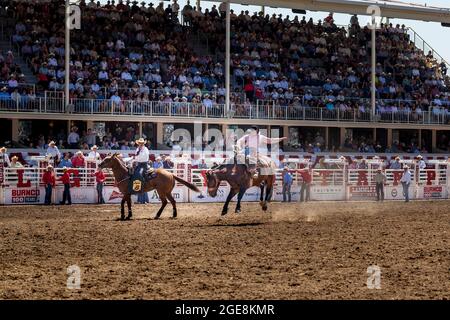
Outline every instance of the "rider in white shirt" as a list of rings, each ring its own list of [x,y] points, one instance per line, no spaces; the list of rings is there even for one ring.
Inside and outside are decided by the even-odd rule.
[[[254,178],[258,178],[258,163],[261,158],[268,158],[259,154],[262,149],[267,150],[267,145],[277,143],[287,139],[287,137],[275,138],[270,138],[263,135],[259,133],[259,128],[256,126],[252,126],[249,133],[240,138],[236,143],[238,150],[244,150],[244,153],[248,167]],[[252,156],[257,161],[250,161]],[[252,166],[251,162],[254,162]]]
[[[148,149],[145,145],[146,141],[142,138],[138,139],[140,140],[136,140],[136,145],[137,143],[138,147],[136,150],[136,154],[134,158],[134,162],[137,163],[136,168],[136,172],[145,178],[145,173],[147,172],[150,153]]]

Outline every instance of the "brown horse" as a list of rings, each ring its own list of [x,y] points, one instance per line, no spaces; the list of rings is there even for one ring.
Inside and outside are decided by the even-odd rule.
[[[260,194],[260,204],[264,212],[267,210],[267,204],[270,200],[272,195],[273,187],[275,180],[275,175],[258,175],[258,178],[254,179],[245,164],[222,164],[206,172],[208,194],[213,197],[217,196],[217,191],[220,185],[221,181],[227,181],[230,185],[231,189],[228,195],[222,211],[222,215],[227,214],[229,202],[238,193],[237,203],[235,213],[241,213],[241,200],[247,189],[254,186],[259,186],[261,191]],[[265,198],[264,195],[264,190],[265,192]]]
[[[161,168],[155,170],[155,177],[147,181],[144,185],[142,189],[143,192],[147,192],[156,189],[162,204],[154,219],[159,219],[161,214],[168,202],[167,199],[170,201],[173,207],[173,218],[177,218],[177,212],[176,203],[171,193],[175,185],[175,181],[176,181],[186,186],[193,191],[200,192],[197,187],[190,183]],[[99,165],[100,168],[110,168],[112,169],[117,186],[123,195],[121,206],[121,220],[125,220],[125,216],[124,204],[127,202],[128,210],[128,215],[126,218],[128,220],[132,217],[131,202],[131,196],[129,189],[130,176],[127,168],[123,161],[119,158],[117,153],[105,158]]]

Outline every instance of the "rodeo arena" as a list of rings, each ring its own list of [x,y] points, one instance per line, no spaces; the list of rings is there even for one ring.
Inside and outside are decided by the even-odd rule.
[[[434,299],[450,299],[450,90],[449,63],[427,41],[427,34],[420,35],[407,23],[420,22],[437,23],[443,39],[449,38],[450,8],[406,1],[342,0],[248,0],[217,2],[202,0],[139,1],[51,0],[1,0],[0,9],[0,299]],[[336,17],[345,17],[346,23],[339,24]]]

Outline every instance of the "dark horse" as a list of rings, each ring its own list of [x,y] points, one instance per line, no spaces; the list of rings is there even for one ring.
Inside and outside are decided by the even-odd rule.
[[[206,172],[208,194],[213,197],[215,197],[221,181],[227,181],[230,185],[231,189],[228,195],[222,211],[222,215],[227,214],[229,202],[238,193],[238,199],[235,211],[235,213],[240,213],[241,209],[241,200],[246,190],[251,187],[255,186],[259,186],[261,191],[260,198],[260,204],[263,210],[267,211],[267,204],[270,200],[272,195],[273,187],[275,180],[275,175],[264,175],[260,174],[255,180],[245,164],[234,164],[222,164]],[[265,198],[264,195],[264,189],[265,191]]]
[[[156,189],[162,204],[154,219],[158,219],[168,202],[167,199],[170,201],[173,207],[173,217],[177,217],[177,212],[176,203],[171,193],[175,185],[175,181],[176,181],[186,186],[193,191],[200,192],[196,186],[184,180],[161,168],[155,170],[155,177],[146,182],[142,188],[142,192],[147,192]],[[130,175],[123,161],[119,158],[117,153],[105,158],[99,165],[100,168],[110,168],[112,169],[117,186],[123,195],[121,206],[121,220],[125,220],[125,216],[124,204],[127,202],[128,210],[128,215],[126,218],[128,220],[132,217],[131,202],[131,195],[129,191],[129,185]]]

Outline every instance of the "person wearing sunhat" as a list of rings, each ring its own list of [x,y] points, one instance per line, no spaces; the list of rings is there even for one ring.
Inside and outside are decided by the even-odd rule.
[[[61,156],[60,152],[57,146],[56,145],[55,141],[50,141],[50,142],[48,145],[47,152],[46,150],[46,155],[49,159],[49,160],[54,162],[54,165],[58,165],[57,164],[60,160]]]
[[[45,188],[45,200],[44,204],[46,205],[50,205],[51,201],[52,191],[55,186],[56,182],[55,174],[54,173],[53,166],[49,165],[44,172],[42,179],[43,184],[44,182]]]
[[[150,153],[148,149],[145,145],[147,141],[142,138],[141,136],[141,138],[135,141],[138,146],[136,150],[136,153],[134,157],[134,162],[136,163],[136,167],[135,172],[145,178],[145,173],[147,172]]]
[[[402,168],[402,166],[400,162],[400,158],[397,156],[394,161],[394,162],[391,163],[390,169],[399,170],[403,169]]]
[[[418,155],[417,158],[418,166],[419,170],[423,170],[426,169],[427,166],[421,155]]]
[[[78,168],[85,167],[85,159],[83,154],[81,150],[78,150],[75,155],[72,159],[72,164],[73,168]]]
[[[408,166],[406,165],[403,167],[404,171],[402,177],[401,176],[400,182],[402,183],[404,196],[405,196],[405,202],[409,202],[409,187],[412,179],[411,177],[411,173]]]
[[[376,187],[377,201],[384,201],[384,184],[386,183],[387,179],[385,175],[386,174],[383,174],[381,167],[377,169],[377,172],[375,176]]]
[[[88,158],[93,159],[98,163],[101,161],[101,157],[99,153],[97,152],[98,148],[97,145],[95,145],[91,147],[91,151],[88,155]]]
[[[11,159],[10,167],[13,168],[23,168],[23,166],[18,160],[20,159],[16,156],[13,156]]]
[[[1,147],[0,150],[0,163],[4,164],[3,165],[3,167],[9,167],[10,165],[10,161],[9,157],[7,153],[7,148],[5,147]]]

